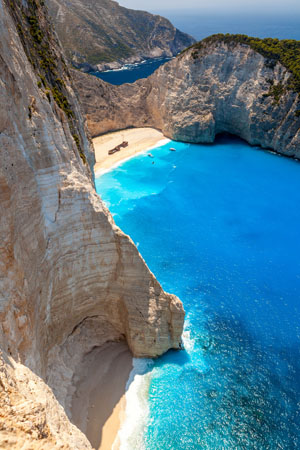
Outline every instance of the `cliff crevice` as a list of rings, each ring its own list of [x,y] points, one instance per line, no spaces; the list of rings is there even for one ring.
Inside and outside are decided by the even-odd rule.
[[[7,2],[0,0],[0,157],[0,342],[2,371],[0,375],[3,386],[11,383],[12,389],[7,391],[0,388],[1,414],[0,448],[13,448],[29,445],[33,448],[90,448],[88,441],[67,419],[74,390],[72,383],[76,369],[86,353],[108,341],[126,340],[134,356],[158,356],[170,348],[179,348],[184,317],[184,311],[178,299],[175,303],[179,321],[173,324],[178,332],[169,336],[170,304],[172,296],[164,292],[144,262],[133,243],[114,223],[110,214],[95,191],[92,172],[94,153],[59,44],[45,11],[43,1],[35,0]],[[136,311],[136,305],[146,315],[151,315],[152,320],[146,323]],[[22,426],[25,414],[28,419],[28,428]],[[34,427],[43,431],[35,434]]]
[[[166,18],[146,12],[126,8],[111,0],[70,0],[48,0],[47,3],[65,52],[72,64],[85,70],[101,70],[116,69],[127,63],[135,63],[150,58],[171,57],[176,55],[185,48],[195,42],[192,37],[176,29]]]
[[[258,39],[235,36],[218,36],[207,39],[185,51],[175,59],[162,66],[149,78],[130,85],[112,86],[94,77],[74,71],[75,84],[79,93],[90,131],[93,136],[123,128],[149,126],[159,129],[168,137],[175,140],[196,143],[213,143],[217,134],[228,133],[239,136],[252,145],[257,145],[291,157],[300,158],[300,100],[295,76],[280,57],[285,45],[294,52],[296,61],[300,52],[300,44],[296,41],[281,42],[277,41],[273,44],[269,39],[267,43]],[[254,47],[261,41],[262,49]],[[274,44],[276,50],[271,51]]]

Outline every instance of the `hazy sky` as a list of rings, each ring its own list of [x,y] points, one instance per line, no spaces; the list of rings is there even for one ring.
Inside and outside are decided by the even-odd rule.
[[[249,12],[258,13],[261,11],[269,11],[270,13],[283,12],[291,15],[296,13],[300,14],[300,0],[179,0],[117,0],[121,5],[131,8],[151,11],[155,10],[194,9],[201,11],[217,12],[220,11],[228,11]]]

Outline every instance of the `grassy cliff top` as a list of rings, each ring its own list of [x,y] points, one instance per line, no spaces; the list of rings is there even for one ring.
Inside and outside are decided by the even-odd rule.
[[[247,45],[266,58],[269,66],[274,67],[277,62],[280,62],[293,76],[290,87],[298,93],[300,94],[300,41],[292,40],[282,40],[270,38],[261,39],[239,34],[235,35],[227,34],[215,34],[195,44],[188,48],[196,50],[191,54],[195,60],[199,54],[198,51],[206,47],[207,45],[216,43],[237,44],[242,44]]]

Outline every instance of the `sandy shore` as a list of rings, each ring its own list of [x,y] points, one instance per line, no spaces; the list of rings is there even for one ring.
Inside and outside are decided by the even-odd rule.
[[[72,421],[86,434],[92,445],[97,450],[110,450],[117,436],[124,414],[126,404],[125,399],[126,386],[132,367],[132,357],[126,345],[121,343],[110,343],[92,351],[84,360],[77,378],[76,389],[76,394],[73,400],[72,407]]]
[[[99,175],[121,162],[141,152],[156,146],[161,141],[168,141],[162,133],[152,128],[136,128],[134,129],[129,129],[106,134],[93,139],[93,145],[94,143],[96,161],[95,168],[95,174]],[[124,141],[127,141],[129,145],[113,155],[108,155],[108,151],[112,149]]]

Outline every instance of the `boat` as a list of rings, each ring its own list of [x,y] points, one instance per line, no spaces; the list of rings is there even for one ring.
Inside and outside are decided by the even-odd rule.
[[[125,148],[129,145],[127,141],[123,141],[123,142],[114,148],[108,151],[108,155],[112,155],[117,152],[121,150],[121,148]]]
[[[153,158],[153,156],[150,152],[148,155],[149,157]]]
[[[112,155],[117,152],[121,150],[121,146],[119,146],[121,145],[117,146],[114,148],[108,151],[108,155]]]
[[[170,148],[170,151],[176,151],[176,149],[174,148]]]

